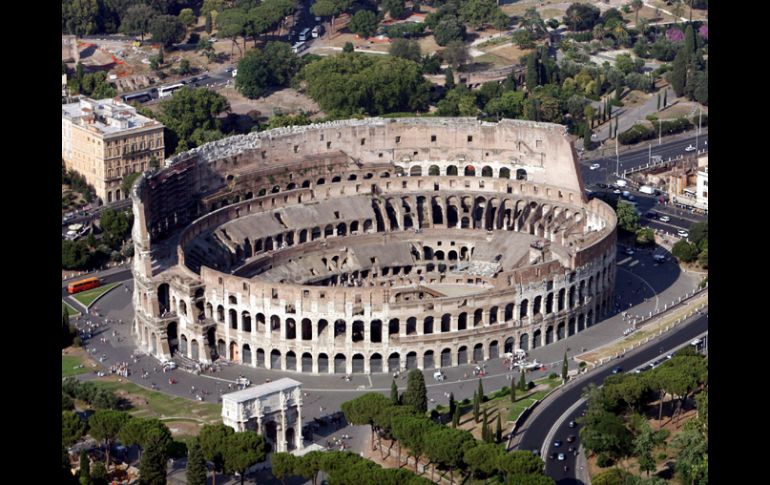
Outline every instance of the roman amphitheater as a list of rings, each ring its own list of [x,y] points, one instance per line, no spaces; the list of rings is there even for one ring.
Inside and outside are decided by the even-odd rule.
[[[143,349],[159,357],[179,356],[201,362],[224,359],[250,366],[306,373],[375,373],[454,366],[497,357],[518,348],[526,350],[560,341],[600,321],[610,309],[615,279],[616,214],[601,200],[586,200],[575,153],[563,126],[514,120],[490,123],[464,118],[369,119],[270,130],[213,142],[167,160],[165,168],[142,176],[132,190],[133,208],[135,336]]]

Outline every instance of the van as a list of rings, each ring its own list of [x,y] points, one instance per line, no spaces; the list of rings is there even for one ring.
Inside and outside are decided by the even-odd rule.
[[[323,32],[323,26],[319,24],[314,27],[311,32],[313,38],[318,38]]]
[[[304,28],[300,33],[297,39],[301,42],[307,41],[310,34],[311,30],[310,28]]]
[[[644,185],[639,188],[639,192],[651,195],[655,193],[654,189],[652,187]]]
[[[292,47],[292,51],[296,54],[302,52],[308,48],[307,44],[304,42],[296,42]]]
[[[625,187],[627,186],[627,182],[626,181],[622,179],[618,179],[616,182],[616,185],[619,187]]]

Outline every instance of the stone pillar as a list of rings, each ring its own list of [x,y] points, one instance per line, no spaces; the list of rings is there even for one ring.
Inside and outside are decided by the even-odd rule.
[[[458,330],[458,319],[456,315],[452,314],[450,317],[450,331],[453,332],[457,332]]]
[[[286,411],[286,398],[285,394],[281,391],[280,398],[280,404],[281,408],[280,413],[280,430],[277,434],[277,441],[278,439],[277,447],[279,452],[286,452],[288,448],[287,449],[286,430],[287,426]]]

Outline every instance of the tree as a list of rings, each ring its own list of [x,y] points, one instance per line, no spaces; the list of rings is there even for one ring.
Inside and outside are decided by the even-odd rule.
[[[427,390],[425,384],[423,373],[418,369],[412,369],[408,375],[407,388],[402,398],[403,404],[411,406],[419,413],[425,413],[427,410]]]
[[[272,470],[273,475],[281,481],[285,485],[285,479],[294,474],[294,469],[296,465],[297,458],[289,453],[282,452],[273,454],[271,458]]]
[[[369,425],[371,429],[371,439],[372,447],[374,447],[375,420],[381,410],[392,405],[390,400],[381,394],[377,393],[367,393],[349,401],[344,402],[341,407],[344,414],[348,422],[355,425]]]
[[[334,28],[335,17],[351,8],[353,4],[353,0],[319,0],[311,6],[310,11],[316,16],[324,17],[329,16],[331,17],[331,28],[329,32],[329,36]]]
[[[574,3],[565,11],[564,23],[571,26],[573,32],[577,31],[590,30],[599,21],[600,15],[600,10],[595,6],[588,4],[582,4]]]
[[[454,398],[453,392],[450,392],[449,399],[449,413],[452,418],[453,418],[455,413],[458,411],[457,406],[457,404]]]
[[[206,476],[207,472],[206,461],[203,455],[203,452],[197,439],[192,439],[188,446],[188,456],[186,474],[187,485],[206,485]]]
[[[127,34],[134,35],[140,35],[142,42],[145,34],[150,30],[150,25],[152,18],[158,13],[152,7],[142,4],[129,6],[121,20],[120,31]]]
[[[230,107],[226,98],[219,94],[206,88],[186,88],[175,92],[173,96],[161,102],[159,119],[166,127],[170,136],[166,136],[166,151],[172,153],[176,150],[181,151],[191,149],[205,142],[211,131],[218,133],[219,126],[218,115],[223,112],[229,111]]]
[[[121,192],[124,196],[124,197],[128,198],[131,192],[131,188],[136,180],[142,174],[139,172],[133,172],[124,176],[121,182]]]
[[[162,432],[158,429],[150,429],[144,437],[144,452],[141,459],[139,468],[141,485],[166,485],[166,473],[168,457],[167,442]]]
[[[78,441],[83,435],[85,431],[85,425],[80,417],[75,413],[71,411],[62,411],[62,443],[68,446],[70,446]]]
[[[128,421],[128,415],[124,412],[112,410],[97,410],[89,419],[88,424],[90,429],[89,434],[98,441],[103,441],[106,449],[105,451],[106,455],[105,463],[109,468],[109,455],[112,442],[118,435],[122,427]]]
[[[684,483],[693,483],[704,484],[708,482],[699,480],[700,476],[703,472],[703,465],[707,463],[708,443],[703,435],[698,429],[697,425],[691,421],[684,425],[683,431],[673,438],[670,445],[677,453],[677,458],[675,466],[675,471],[678,478]]]
[[[453,90],[455,87],[454,74],[452,69],[451,68],[447,68],[445,74],[445,87],[449,92],[449,90]]]
[[[515,475],[532,475],[541,474],[545,465],[542,459],[536,456],[531,451],[518,450],[507,453],[501,454],[498,459],[498,469],[508,477]],[[506,479],[506,483],[513,483],[515,482]]]
[[[393,56],[410,60],[416,62],[420,62],[422,58],[420,45],[416,40],[398,38],[393,41],[389,49],[389,54]]]
[[[343,53],[350,53],[354,52],[355,49],[353,43],[351,42],[346,42],[343,47]]]
[[[228,436],[225,440],[223,453],[225,473],[239,473],[241,477],[241,485],[243,485],[245,472],[250,466],[265,460],[267,453],[267,445],[264,436],[252,431],[243,431],[245,432],[234,433]]]
[[[204,28],[207,34],[211,34],[213,30],[213,21],[211,12],[209,12],[205,14],[205,23]]]
[[[398,389],[394,379],[392,380],[391,389],[390,399],[392,405],[398,405],[399,403],[399,398]]]
[[[677,96],[682,96],[685,92],[685,87],[687,83],[687,73],[688,55],[685,49],[680,49],[675,58],[671,70],[666,73],[666,77]],[[664,106],[667,104],[664,100]]]
[[[465,36],[465,26],[455,17],[446,17],[436,25],[436,29],[433,29],[433,33],[436,43],[440,46],[445,46],[450,42],[456,40],[463,40]]]
[[[94,485],[107,485],[108,481],[108,473],[104,463],[99,461],[94,464],[91,469],[91,480]]]
[[[479,478],[487,477],[493,475],[498,469],[499,458],[503,453],[502,449],[497,445],[492,443],[483,443],[467,449],[464,454],[464,460],[467,464],[470,470]]]
[[[197,20],[197,18],[192,9],[188,8],[184,8],[179,12],[178,18],[183,25],[187,28],[193,27]]]
[[[600,411],[598,412],[589,412],[586,416],[584,425],[580,432],[580,436],[583,446],[595,453],[607,453],[615,458],[619,458],[627,455],[631,449],[632,445],[632,436],[621,418],[607,411]]]
[[[567,355],[565,351],[564,355],[562,369],[562,378],[563,382],[566,382],[568,378],[568,364]]]
[[[382,5],[382,9],[384,13],[388,13],[391,19],[399,19],[404,14],[405,10],[405,0],[383,0]]]
[[[63,305],[62,308],[62,323],[61,332],[62,344],[62,348],[65,348],[72,344],[72,332],[70,328],[69,317],[69,313],[67,307]]]
[[[621,200],[618,204],[616,212],[617,213],[618,227],[628,232],[635,233],[638,228],[639,222],[639,216],[634,206]]]
[[[532,53],[527,56],[526,73],[525,80],[527,88],[527,91],[532,92],[539,84],[539,76],[538,59],[536,53]]]
[[[640,471],[646,472],[648,477],[651,471],[655,470],[657,466],[653,453],[654,448],[659,445],[661,441],[652,430],[647,420],[641,416],[637,416],[635,426],[637,429],[637,435],[634,439],[633,443],[634,449],[634,455],[638,458]]]
[[[535,7],[529,7],[525,12],[520,22],[520,26],[530,32],[533,40],[539,39],[547,35],[547,29],[545,23],[538,12]]]
[[[376,32],[378,24],[378,20],[376,14],[369,10],[358,10],[353,16],[347,28],[352,32],[366,39],[368,38]]]
[[[288,44],[281,42],[268,42],[262,50],[255,49],[248,52],[238,64],[238,70],[235,83],[237,89],[245,96],[251,99],[255,99],[264,95],[268,88],[288,85],[294,75],[298,72],[301,65],[301,61]]]
[[[184,25],[178,18],[171,15],[159,15],[152,19],[149,26],[149,31],[152,35],[153,41],[159,42],[164,47],[169,47],[175,43],[181,42],[184,38],[186,34],[186,29]]]
[[[495,437],[495,442],[499,444],[502,440],[502,431],[501,416],[499,412],[498,411],[496,426]]]
[[[474,394],[473,403],[473,407],[474,421],[478,423],[479,422],[480,412],[480,400],[477,390]]]
[[[87,454],[86,450],[82,448],[80,455],[80,460],[79,464],[80,466],[79,481],[80,485],[94,485],[90,475],[90,461]]]
[[[675,243],[672,249],[672,255],[678,259],[686,263],[694,261],[698,256],[699,252],[697,246],[685,240],[681,240]]]
[[[522,368],[520,372],[519,389],[523,391],[526,391],[526,387],[525,372],[523,368]]]
[[[239,53],[244,54],[237,40],[240,37],[244,36],[244,47],[246,41],[245,37],[246,33],[247,13],[243,9],[237,8],[233,8],[225,10],[217,15],[216,22],[218,34],[222,37],[230,39],[232,43],[231,50],[231,57],[233,52],[233,46],[239,48]]]
[[[230,435],[234,434],[233,429],[220,423],[216,425],[204,425],[198,436],[198,440],[205,459],[213,463],[212,485],[216,485],[216,473],[222,471],[224,466],[224,450],[226,441]]]
[[[445,48],[441,53],[442,58],[455,69],[458,69],[466,63],[469,57],[468,50],[464,42],[457,40],[453,40],[447,44]]]
[[[452,417],[452,428],[457,428],[459,424],[460,418],[461,412],[460,414],[460,409],[458,408]]]
[[[516,389],[515,378],[512,374],[511,378],[510,393],[510,399],[512,403],[516,401]]]

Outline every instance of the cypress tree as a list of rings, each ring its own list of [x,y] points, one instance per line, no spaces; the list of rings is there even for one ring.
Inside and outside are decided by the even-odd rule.
[[[688,24],[684,34],[684,49],[689,59],[691,60],[697,49],[697,44],[692,24]]]
[[[90,461],[84,448],[80,454],[80,459],[79,466],[80,464],[79,481],[80,485],[92,485],[92,480],[90,474]]]
[[[526,391],[525,371],[524,372],[523,368],[520,374],[519,387],[520,390],[525,391]]]
[[[495,438],[495,442],[499,444],[502,440],[502,432],[501,417],[499,411],[498,413],[496,427]]]
[[[427,391],[423,375],[421,371],[417,369],[412,369],[408,375],[407,389],[402,397],[403,404],[410,405],[419,413],[425,413],[427,410]]]
[[[568,373],[568,362],[566,353],[565,351],[564,356],[562,370],[562,378],[565,383],[567,381]]]
[[[487,408],[485,407],[483,411],[483,415],[482,434],[482,441],[487,442],[491,441],[490,440],[490,434],[487,421],[488,421],[487,412]]]
[[[583,145],[584,149],[588,150],[590,147],[593,133],[591,129],[586,129],[585,132]]]
[[[532,52],[528,57],[527,62],[526,76],[525,79],[526,81],[527,91],[532,92],[538,84],[538,65],[536,52]]]
[[[205,21],[205,31],[210,35],[213,29],[213,20],[211,15],[211,11],[206,14]]]
[[[460,418],[460,414],[461,414],[459,409],[458,408],[454,414],[453,413],[452,426],[453,428],[457,428],[459,425]]]
[[[480,400],[477,392],[474,393],[473,408],[474,418],[475,422],[479,423],[480,411]]]
[[[510,394],[510,398],[512,403],[515,402],[516,398],[516,385],[514,376],[512,375],[511,379]]]
[[[479,401],[482,402],[483,402],[484,392],[482,381],[481,377],[480,379],[479,377],[478,386],[478,391]]]
[[[449,400],[449,412],[452,417],[453,417],[457,410],[457,406],[454,397],[453,393],[450,393]]]
[[[672,69],[668,74],[667,78],[677,96],[681,96],[683,94],[687,79],[688,54],[683,47],[677,54],[673,62]],[[664,106],[667,104],[664,101]]]
[[[619,119],[616,115],[615,122],[615,136],[616,138],[618,134],[619,124]]]
[[[155,429],[150,429],[145,437],[144,450],[140,463],[140,485],[166,485],[167,455],[166,443],[163,436],[159,430]]]
[[[391,402],[394,406],[399,404],[399,398],[397,386],[395,382],[395,379],[392,380],[391,391],[390,396]]]
[[[657,109],[655,110],[659,111],[661,106],[661,99],[659,91],[657,94]]]
[[[664,92],[663,106],[664,108],[667,107],[667,88]]]
[[[197,439],[193,439],[190,444],[186,472],[187,485],[206,485],[206,477],[207,471],[206,462],[202,451]]]
[[[455,86],[453,71],[451,68],[447,68],[445,72],[445,87],[447,91],[453,89]]]

